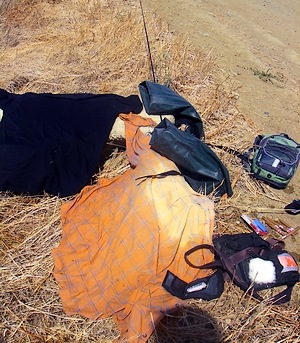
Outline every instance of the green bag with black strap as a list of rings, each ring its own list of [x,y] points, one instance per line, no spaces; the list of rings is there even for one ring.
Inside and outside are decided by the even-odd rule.
[[[284,133],[279,134],[263,135],[256,136],[251,152],[253,156],[250,162],[250,170],[252,176],[265,182],[276,188],[282,189],[286,187],[294,175],[298,166],[300,159],[300,145],[294,140]]]

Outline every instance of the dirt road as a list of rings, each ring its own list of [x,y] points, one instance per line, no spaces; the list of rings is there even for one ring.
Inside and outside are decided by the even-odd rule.
[[[253,120],[261,132],[266,133],[286,132],[296,139],[300,139],[300,87],[300,4],[298,0],[253,0],[249,1],[231,0],[226,1],[220,0],[143,0],[145,9],[149,12],[154,11],[169,24],[170,29],[188,36],[194,45],[206,51],[212,50],[212,55],[217,58],[217,64],[224,69],[225,73],[230,76],[240,96],[238,103],[239,110]]]

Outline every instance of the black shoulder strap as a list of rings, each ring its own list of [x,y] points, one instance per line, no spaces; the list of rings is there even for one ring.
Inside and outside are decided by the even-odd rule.
[[[270,248],[273,250],[280,250],[284,249],[285,245],[285,242],[283,240],[279,240],[275,238],[271,237],[272,238],[268,238],[266,241],[270,244]]]
[[[244,152],[243,153],[239,151],[232,148],[227,147],[220,145],[216,145],[208,143],[207,144],[208,146],[218,148],[226,151],[232,154],[237,157],[241,160],[243,165],[245,169],[250,171],[251,161],[250,157],[253,151],[253,147]]]
[[[296,283],[295,281],[294,283],[287,285],[287,287],[282,291],[267,301],[271,304],[276,305],[278,305],[283,304],[289,301],[290,301],[291,297],[292,290]]]
[[[264,137],[264,135],[260,135],[256,136],[256,137],[254,141],[253,146],[259,146],[261,142]]]
[[[230,272],[233,267],[248,258],[252,256],[257,256],[262,249],[259,247],[249,247],[241,250],[229,256],[221,252],[216,250],[214,246],[207,244],[201,244],[203,245],[198,245],[192,248],[185,253],[184,258],[186,263],[190,266],[194,268],[203,269],[210,269],[221,268],[225,270],[223,271]],[[192,263],[189,259],[189,255],[201,249],[208,249],[218,257],[220,257],[209,263],[199,266]]]

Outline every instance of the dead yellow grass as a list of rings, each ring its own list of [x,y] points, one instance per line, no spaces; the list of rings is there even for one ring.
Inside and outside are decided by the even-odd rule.
[[[0,5],[0,69],[0,87],[16,93],[33,92],[72,93],[92,92],[97,93],[138,94],[138,84],[142,81],[152,79],[139,1],[91,0],[32,1],[28,0],[12,1],[5,0]],[[60,206],[66,200],[47,196],[32,197],[0,193],[0,338],[8,342],[109,342],[118,336],[117,329],[110,319],[92,321],[78,316],[68,316],[64,314],[58,294],[58,287],[52,275],[53,263],[50,251],[58,245],[61,237]],[[253,128],[235,109],[236,94],[220,73],[209,52],[198,52],[187,42],[169,32],[167,27],[150,13],[145,13],[156,77],[159,83],[168,84],[193,104],[199,112],[204,122],[207,142],[246,149],[245,135],[253,133]],[[225,342],[299,342],[299,288],[294,293],[290,304],[279,307],[270,307],[244,297],[242,291],[227,283],[225,292],[220,299],[210,302],[192,301],[190,305],[207,312],[213,319]],[[235,193],[232,199],[222,199],[216,206],[216,231],[232,233],[246,231],[245,226],[239,221],[241,199],[250,194],[255,197],[261,194],[277,198],[270,189],[251,180],[234,157],[224,150],[215,150],[230,170]],[[124,172],[128,167],[125,153],[115,149],[97,177],[113,177]],[[161,341],[172,332],[170,323],[165,328],[159,327],[151,339]],[[194,327],[187,321],[190,333]],[[183,340],[177,335],[177,343]]]

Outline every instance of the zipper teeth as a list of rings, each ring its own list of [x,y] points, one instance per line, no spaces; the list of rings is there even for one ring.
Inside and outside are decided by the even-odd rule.
[[[299,160],[299,156],[300,152],[298,152],[297,148],[293,147],[288,147],[288,149],[287,149],[283,147],[279,144],[273,143],[267,143],[265,147],[264,148],[265,153],[269,156],[271,157],[275,157],[276,159],[276,156],[270,153],[269,148],[271,147],[275,148],[279,148],[282,150],[287,150],[285,151],[289,153],[285,155],[288,155],[290,159],[294,159],[296,161],[294,162],[284,162],[291,165],[295,164]]]

